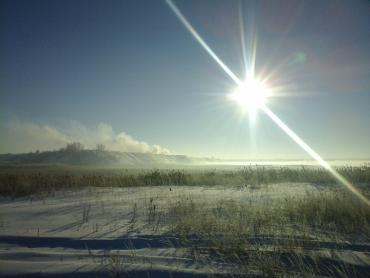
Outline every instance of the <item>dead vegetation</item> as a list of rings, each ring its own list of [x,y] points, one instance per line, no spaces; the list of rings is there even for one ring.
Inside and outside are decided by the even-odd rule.
[[[130,196],[126,196],[125,203],[129,209],[124,227],[128,233],[138,233],[142,227],[149,227],[151,232],[161,237],[176,238],[177,242],[171,248],[175,249],[180,246],[186,250],[186,256],[194,265],[208,269],[212,273],[233,277],[257,276],[268,277],[367,277],[369,267],[360,267],[342,260],[343,252],[354,252],[351,246],[361,242],[369,251],[370,225],[370,208],[342,187],[337,185],[329,174],[321,168],[257,167],[248,167],[237,170],[187,170],[110,171],[101,173],[77,171],[73,172],[47,171],[36,172],[19,170],[0,173],[1,195],[15,197],[38,194],[44,196],[62,188],[77,189],[84,187],[111,187],[114,195],[113,187],[147,186],[141,198],[130,200]],[[176,186],[191,185],[215,186],[220,184],[218,195],[225,188],[233,187],[237,192],[244,192],[244,198],[236,198],[237,194],[219,197],[215,199],[189,194],[176,195]],[[108,249],[102,266],[114,277],[126,276],[129,266],[140,259],[135,256],[130,257],[119,253],[109,253]],[[91,224],[93,233],[103,232],[104,226],[93,219],[98,213],[117,217],[105,208],[110,206],[102,201],[98,204],[83,203],[80,212],[80,222],[86,226]],[[344,167],[337,170],[357,186],[366,197],[370,197],[370,165],[357,168]],[[314,190],[295,195],[282,193],[277,198],[272,191],[267,190],[270,183],[275,183],[274,188],[281,188],[279,182],[293,182],[313,184],[310,188]],[[153,186],[170,185],[158,191],[149,192]],[[135,246],[131,246],[127,249],[135,250]]]
[[[215,203],[194,201],[196,199],[189,197],[172,203],[168,210],[168,219],[171,233],[179,234],[184,242],[195,242],[192,248],[192,257],[205,257],[209,261],[219,261],[233,266],[228,270],[233,274],[249,274],[254,272],[265,277],[287,277],[296,275],[296,277],[311,277],[322,275],[329,277],[357,277],[357,272],[348,265],[338,261],[335,254],[345,242],[368,242],[370,237],[370,208],[343,190],[336,190],[299,197],[291,197],[269,201],[269,205],[264,205],[261,201],[256,200],[252,203],[242,203],[230,200]],[[311,251],[320,248],[327,248],[330,252],[330,257],[324,258],[316,255]],[[201,249],[199,242],[205,243]],[[364,277],[359,272],[358,277]]]
[[[251,188],[257,188],[262,185],[274,183],[287,182],[298,182],[311,183],[323,185],[336,183],[335,179],[324,168],[314,167],[282,167],[251,166],[233,170],[173,170],[158,170],[160,169],[149,170],[103,169],[83,168],[79,167],[74,168],[52,167],[27,168],[25,167],[10,167],[0,168],[0,196],[20,197],[35,194],[52,194],[54,191],[62,189],[77,189],[85,187],[127,187],[150,186],[169,185],[174,186],[185,185],[189,185],[193,186],[202,185],[210,186],[217,185],[249,186]],[[337,169],[339,173],[353,183],[358,184],[370,184],[370,165],[367,164],[360,167],[342,167]]]

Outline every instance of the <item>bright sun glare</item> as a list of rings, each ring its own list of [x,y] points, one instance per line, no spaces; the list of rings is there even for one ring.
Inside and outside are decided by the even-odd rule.
[[[268,97],[268,91],[266,87],[263,83],[256,79],[248,79],[245,81],[235,89],[233,93],[229,95],[229,99],[236,101],[243,109],[247,110],[252,109],[254,110],[264,105]]]
[[[236,101],[244,110],[248,110],[253,116],[258,108],[261,110],[274,122],[295,142],[322,166],[326,169],[341,183],[345,186],[360,199],[370,206],[370,201],[355,187],[342,176],[333,168],[317,153],[307,144],[276,115],[265,105],[267,100],[269,91],[266,88],[263,83],[254,78],[253,71],[252,75],[243,82],[230,70],[209,46],[197,32],[177,7],[171,0],[165,0],[174,13],[198,42],[205,50],[217,63],[225,72],[238,86],[234,92],[228,97],[232,100]],[[252,65],[254,69],[255,52],[254,48],[253,58],[254,57]]]

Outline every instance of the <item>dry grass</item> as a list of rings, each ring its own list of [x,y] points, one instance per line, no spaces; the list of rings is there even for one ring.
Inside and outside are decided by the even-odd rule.
[[[200,254],[207,254],[210,260],[215,260],[234,265],[234,270],[239,274],[255,272],[266,277],[284,277],[296,274],[300,277],[313,277],[318,274],[333,277],[356,277],[356,271],[351,270],[349,266],[343,263],[334,263],[334,255],[331,262],[322,264],[322,259],[308,254],[306,250],[320,247],[322,240],[333,243],[332,251],[333,255],[336,249],[335,245],[343,240],[368,242],[370,237],[370,208],[344,191],[336,190],[322,193],[312,194],[300,198],[290,197],[269,202],[269,206],[229,201],[222,201],[215,203],[210,203],[198,201],[191,197],[173,202],[168,209],[168,222],[171,233],[179,234],[184,241],[188,242],[192,239],[197,239],[192,251]],[[199,241],[206,243],[204,248],[199,248]]]
[[[290,197],[269,201],[269,205],[250,203],[241,203],[231,200],[214,203],[196,202],[190,197],[178,201],[172,204],[169,211],[169,217],[172,221],[172,228],[174,232],[205,234],[229,233],[233,235],[251,235],[256,236],[274,233],[279,235],[286,233],[290,234],[292,229],[303,232],[308,230],[311,235],[316,231],[321,234],[328,231],[352,236],[357,235],[370,236],[370,207],[346,191],[338,189],[326,192],[312,193],[302,197]]]
[[[81,168],[41,167],[37,168],[13,167],[0,168],[0,196],[5,196],[18,197],[41,193],[50,194],[56,190],[65,189],[76,189],[84,187],[115,187],[148,186],[169,185],[173,186],[184,185],[205,185],[209,186],[218,185],[230,186],[228,185],[249,186],[255,188],[265,184],[285,182],[305,182],[319,184],[335,184],[336,182],[333,178],[325,169],[313,167],[275,167],[252,166],[234,170],[141,170],[107,169]],[[357,184],[370,184],[370,165],[365,165],[361,167],[342,167],[337,170],[350,181]]]
[[[0,195],[15,197],[37,194],[49,194],[62,188],[77,189],[84,187],[119,187],[168,185],[172,186],[189,185],[217,185],[246,187],[250,190],[263,190],[264,185],[271,183],[288,182],[301,182],[317,184],[320,189],[307,194],[275,198],[261,195],[258,199],[239,200],[228,199],[217,201],[210,199],[203,200],[196,196],[180,196],[162,203],[152,196],[142,206],[147,225],[151,225],[154,231],[164,230],[173,235],[177,235],[184,246],[190,246],[189,257],[199,264],[210,263],[215,266],[220,266],[222,272],[235,276],[254,274],[266,277],[366,277],[350,265],[337,260],[336,253],[343,242],[369,242],[370,234],[370,208],[343,188],[335,185],[335,180],[322,168],[291,168],[249,167],[237,170],[144,170],[140,171],[114,170],[53,169],[52,171],[43,169],[26,170],[22,169],[0,170]],[[370,183],[370,164],[359,167],[344,167],[337,170],[352,182],[358,185],[365,196],[370,197],[370,191],[367,187]],[[123,271],[122,267],[124,263],[119,255],[111,257],[107,265],[114,277]],[[134,230],[139,213],[139,206],[133,202],[129,230]],[[330,251],[330,256],[324,259],[314,254],[313,249],[321,248],[322,242],[330,244],[324,248]],[[89,221],[90,207],[82,207],[82,224]]]

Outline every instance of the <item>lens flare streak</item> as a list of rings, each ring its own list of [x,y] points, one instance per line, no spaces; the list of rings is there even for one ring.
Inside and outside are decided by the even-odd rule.
[[[277,126],[281,129],[310,156],[315,160],[324,168],[331,173],[334,178],[343,185],[349,190],[356,196],[368,205],[370,206],[370,201],[357,189],[348,181],[333,168],[316,152],[307,144],[292,130],[276,115],[264,104],[259,105],[259,107]],[[231,71],[213,51],[197,32],[180,11],[174,3],[170,0],[166,0],[166,2],[178,18],[183,24],[186,28],[201,45],[206,51],[221,67],[233,80],[238,86],[242,86],[243,82]],[[253,75],[248,78],[254,77]]]
[[[183,24],[186,28],[200,44],[207,52],[221,67],[231,78],[235,82],[239,85],[242,84],[242,83],[238,77],[225,65],[222,61],[213,51],[188,21],[174,3],[170,0],[166,0],[166,2],[178,18]]]
[[[264,113],[268,115],[271,120],[276,124],[296,143],[323,167],[328,171],[341,183],[347,187],[350,191],[367,204],[370,205],[370,201],[365,197],[350,183],[324,160],[321,157],[318,153],[317,153],[308,145],[293,131],[276,115],[265,105],[261,105],[260,108]]]

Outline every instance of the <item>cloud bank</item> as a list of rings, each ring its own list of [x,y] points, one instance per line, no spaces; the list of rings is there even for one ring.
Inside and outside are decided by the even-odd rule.
[[[148,153],[159,154],[170,154],[170,150],[158,145],[152,145],[136,139],[124,132],[115,132],[111,126],[105,123],[101,123],[96,126],[88,127],[76,121],[72,121],[64,127],[57,127],[46,124],[42,124],[29,122],[13,121],[0,128],[2,136],[0,143],[0,153],[20,153],[34,151],[55,150],[64,147],[67,143],[76,142],[80,142],[87,148],[94,149],[97,144],[103,144],[107,150],[115,151]]]

